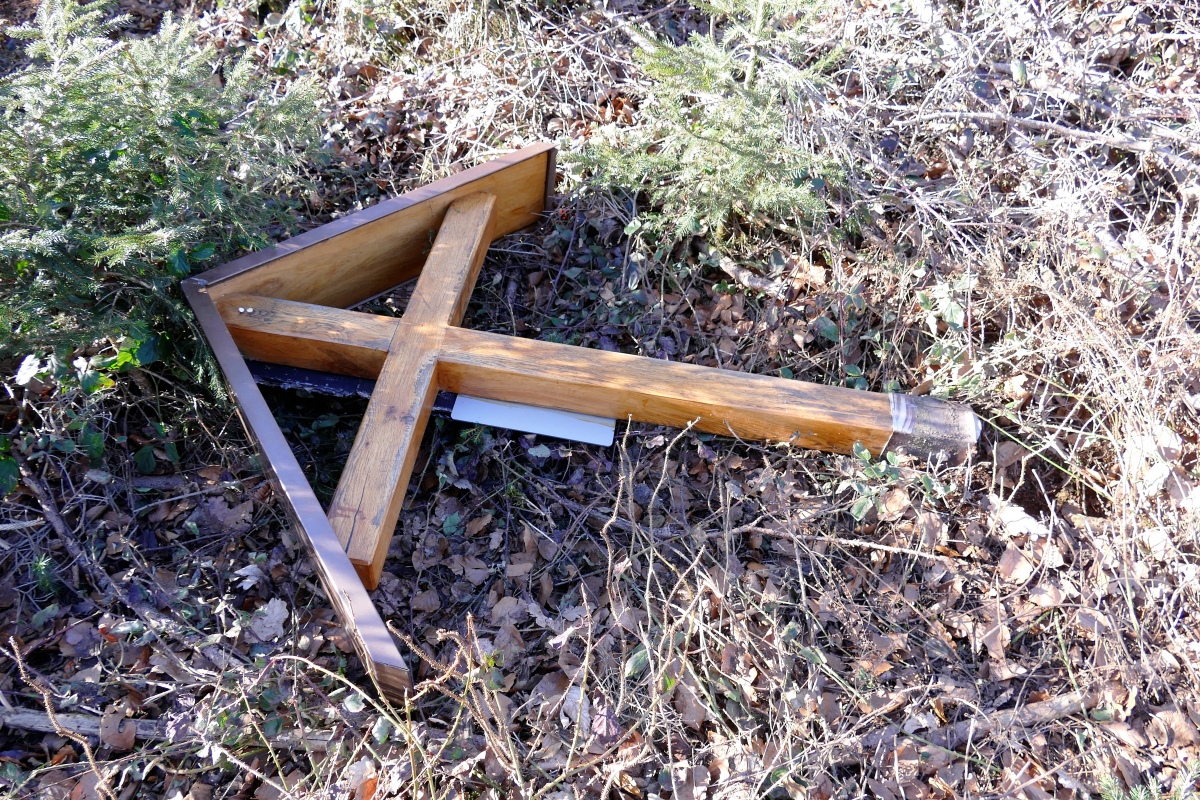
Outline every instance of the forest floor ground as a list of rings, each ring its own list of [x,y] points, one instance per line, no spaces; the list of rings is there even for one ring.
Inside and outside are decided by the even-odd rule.
[[[618,421],[618,444],[607,449],[437,420],[426,434],[376,603],[419,652],[404,647],[421,694],[407,708],[388,705],[369,684],[230,406],[179,387],[164,368],[134,371],[90,411],[126,449],[97,469],[64,447],[48,453],[0,515],[0,722],[0,777],[14,797],[222,800],[328,797],[744,798],[1062,798],[1136,790],[1190,797],[1200,776],[1200,305],[1197,301],[1200,11],[1180,3],[1049,4],[831,1],[810,37],[813,53],[836,52],[795,124],[819,136],[847,174],[822,228],[748,230],[731,271],[705,257],[699,240],[649,252],[635,233],[639,194],[592,187],[574,155],[591,140],[642,126],[652,106],[629,27],[678,44],[711,20],[684,4],[436,2],[389,7],[194,7],[205,40],[281,74],[318,73],[327,86],[326,165],[315,167],[297,224],[308,228],[535,140],[560,141],[561,189],[545,222],[495,243],[464,323],[471,327],[801,380],[928,393],[973,405],[986,430],[965,466],[875,462]],[[327,500],[366,403],[271,389],[267,394],[314,487]],[[70,437],[72,402],[7,380],[0,414],[42,431],[50,444]],[[164,9],[128,0],[129,36],[153,30]],[[403,288],[370,310],[401,313]],[[155,464],[135,464],[132,452],[153,444]]]

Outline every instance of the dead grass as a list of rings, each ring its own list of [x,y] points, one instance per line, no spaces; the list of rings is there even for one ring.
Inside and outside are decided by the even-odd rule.
[[[831,3],[808,58],[843,48],[835,68],[792,109],[796,137],[846,166],[847,190],[830,196],[829,228],[797,234],[790,219],[747,228],[735,256],[782,290],[777,298],[738,286],[695,241],[660,254],[621,233],[636,211],[635,197],[595,194],[574,174],[569,153],[590,138],[638,124],[642,86],[621,18],[677,39],[707,20],[680,7],[611,3],[607,15],[580,7],[463,3],[395,11],[339,4],[313,25],[260,27],[252,12],[214,11],[207,34],[277,64],[288,53],[329,78],[333,161],[306,212],[314,224],[538,137],[562,137],[569,191],[547,223],[494,247],[468,315],[472,327],[802,379],[930,392],[970,402],[989,425],[975,460],[956,470],[860,461],[631,424],[614,450],[564,444],[445,423],[432,426],[376,599],[414,655],[420,695],[407,709],[378,705],[251,459],[206,410],[180,406],[163,374],[96,408],[17,390],[3,411],[41,441],[33,468],[68,532],[64,537],[33,493],[16,494],[5,508],[3,628],[64,715],[117,709],[151,725],[129,753],[101,734],[96,756],[116,796],[202,799],[339,796],[736,797],[1062,797],[1100,793],[1104,779],[1191,796],[1200,744],[1198,597],[1200,388],[1195,271],[1198,249],[1197,10],[1186,5],[1070,6]],[[84,754],[62,734],[10,731],[2,776],[20,797],[96,797]],[[53,441],[73,437],[68,412],[88,414],[105,434],[165,441],[148,423],[167,422],[184,460],[139,478],[125,454],[107,456],[108,484]],[[301,404],[292,435],[315,456],[354,429],[353,403],[326,426]],[[10,662],[0,687],[7,707],[39,710],[42,701]],[[30,570],[37,554],[50,554],[61,586],[53,597]],[[862,496],[873,500],[863,520],[848,513]]]

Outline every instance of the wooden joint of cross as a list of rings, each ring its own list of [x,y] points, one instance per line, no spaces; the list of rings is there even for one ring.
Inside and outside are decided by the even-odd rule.
[[[554,179],[554,148],[540,144],[432,184],[218,268],[185,283],[185,289],[288,510],[315,557],[322,580],[373,675],[390,695],[399,696],[411,685],[395,645],[364,591],[377,587],[435,394],[438,390],[586,414],[697,429],[744,439],[786,442],[804,448],[849,454],[858,442],[875,456],[892,447],[920,457],[961,461],[978,439],[978,421],[968,408],[929,398],[867,392],[464,329],[460,325],[490,242],[534,222],[544,210]],[[329,510],[323,513],[246,367],[247,359],[377,380]],[[416,276],[418,282],[400,319],[344,310]]]

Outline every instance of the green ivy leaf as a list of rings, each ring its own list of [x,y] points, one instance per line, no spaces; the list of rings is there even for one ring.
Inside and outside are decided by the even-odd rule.
[[[828,340],[835,343],[839,341],[840,337],[840,333],[838,327],[832,320],[825,316],[819,316],[814,321],[814,327],[819,335]]]
[[[150,474],[155,470],[156,462],[153,445],[146,445],[134,453],[133,458],[134,464],[137,470],[143,474]]]
[[[941,316],[946,323],[961,328],[965,318],[965,312],[961,305],[953,301],[949,301],[944,308]]]
[[[132,352],[133,357],[136,362],[135,366],[146,366],[159,360],[161,356],[163,341],[162,337],[152,334],[141,341],[137,343],[136,349]]]
[[[213,257],[216,251],[216,247],[212,243],[207,243],[193,249],[189,253],[189,257],[194,261],[204,261]]]
[[[174,248],[168,257],[167,262],[167,266],[170,272],[174,275],[181,278],[188,276],[191,271],[191,266],[189,261],[187,252],[182,248]]]
[[[263,732],[266,737],[271,738],[277,736],[281,733],[283,726],[283,719],[281,715],[277,714],[272,714],[265,719],[263,723]]]
[[[40,628],[48,621],[54,618],[58,615],[60,608],[56,602],[36,612],[32,619],[32,625],[36,628]]]
[[[649,656],[648,652],[644,646],[638,646],[626,661],[623,670],[623,674],[625,678],[635,678],[645,671],[649,663]]]
[[[85,393],[91,394],[110,388],[116,385],[112,379],[95,370],[89,369],[84,369],[79,372],[79,380],[80,386]]]
[[[365,702],[363,696],[358,693],[354,693],[347,696],[342,703],[344,709],[351,713],[360,713],[365,707]]]
[[[15,489],[20,480],[20,475],[17,463],[14,459],[6,455],[0,455],[0,498],[5,497]]]
[[[390,735],[393,726],[387,718],[381,716],[376,721],[372,729],[372,736],[378,745],[382,745],[386,743]]]
[[[850,510],[850,515],[860,522],[868,514],[873,504],[873,498],[869,496],[865,496],[858,499],[853,505]]]

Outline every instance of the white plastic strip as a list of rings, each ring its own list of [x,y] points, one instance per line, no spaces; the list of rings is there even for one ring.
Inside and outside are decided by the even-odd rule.
[[[461,394],[456,397],[451,414],[452,420],[492,426],[603,446],[609,446],[614,442],[615,420],[602,417],[467,396]]]
[[[896,393],[890,393],[889,398],[892,417],[892,426],[893,432],[908,434],[912,433],[915,416],[913,404],[907,395]]]

